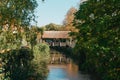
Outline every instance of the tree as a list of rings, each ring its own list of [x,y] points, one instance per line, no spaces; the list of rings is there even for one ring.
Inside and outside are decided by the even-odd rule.
[[[36,75],[33,77],[37,78],[34,80],[45,80],[45,79],[47,76],[48,71],[47,66],[48,63],[50,58],[50,52],[49,54],[50,51],[49,46],[43,43],[37,43],[39,44],[35,45],[33,50],[34,54],[34,58],[32,62],[34,71],[33,70],[33,75]]]
[[[71,7],[68,11],[65,18],[63,22],[63,27],[64,25],[65,30],[74,31],[76,31],[75,27],[73,26],[74,14],[77,10],[73,7]]]
[[[29,40],[32,46],[35,45],[36,34],[36,30],[32,28],[33,29],[29,29],[29,28],[25,26],[28,26],[32,20],[35,21],[35,18],[34,11],[37,6],[37,4],[36,0],[1,0],[0,3],[0,46],[0,60],[1,58],[3,65],[2,63],[3,74],[5,74],[3,80],[7,79],[12,80],[27,80],[31,75],[32,77],[31,73],[32,72],[35,72],[35,68],[33,66],[37,65],[39,64],[35,64],[35,65],[31,63],[31,60],[34,58],[31,50],[30,49],[26,49],[26,47],[22,48],[22,49],[20,48],[21,44],[21,40],[24,38],[29,37]],[[44,77],[44,75],[42,74],[38,77]],[[25,30],[26,29],[29,31],[25,32],[24,32]],[[27,35],[27,34],[28,33],[26,32],[32,33]],[[24,28],[24,29],[22,28],[23,26]],[[43,68],[46,69],[46,68],[47,67]],[[41,0],[43,1],[45,0]],[[0,64],[1,65],[1,62]],[[0,67],[1,69],[1,66]],[[32,73],[33,74],[35,73]]]
[[[16,0],[3,0],[1,1],[0,2],[0,26],[2,30],[2,33],[0,35],[2,37],[1,40],[4,41],[0,43],[4,46],[1,46],[1,49],[8,47],[10,48],[10,46],[13,46],[13,44],[17,46],[18,49],[18,44],[20,47],[22,38],[21,31],[21,27],[25,27],[25,26],[30,24],[30,20],[31,21],[35,19],[34,11],[37,6],[37,4],[36,0],[18,0],[20,1]],[[9,43],[9,46],[8,45]]]
[[[1,50],[13,49],[20,48],[21,44],[21,41],[22,37],[21,33],[17,32],[18,33],[14,33],[11,31],[1,31],[0,36],[0,46],[1,44],[0,49]]]
[[[50,30],[57,31],[61,30],[62,26],[61,25],[53,24],[55,23],[51,23],[47,25],[43,28],[47,31],[52,31]]]
[[[119,56],[120,58],[120,38],[119,40],[120,32],[120,27],[119,29],[120,21],[120,1],[118,0],[88,0],[80,4],[79,10],[75,13],[75,21],[74,23],[76,28],[80,30],[79,31],[77,35],[76,52],[79,53],[74,55],[79,56],[84,53],[86,57],[86,59],[79,65],[83,68],[84,68],[89,71],[95,71],[101,76],[103,80],[118,80],[120,79],[119,75],[120,69],[119,71],[120,66],[119,65],[120,61]],[[89,67],[90,66],[92,67]]]
[[[1,0],[0,3],[0,26],[6,26],[7,24],[7,27],[11,27],[17,25],[17,26],[22,25],[27,25],[31,22],[30,21],[35,19],[34,10],[37,6],[37,4],[36,0],[18,0],[20,1],[16,0]]]
[[[2,58],[2,64],[3,68],[4,78],[3,80],[7,80],[5,79],[10,80],[26,80],[30,77],[28,76],[31,76],[30,72],[33,70],[33,67],[30,67],[34,64],[31,64],[31,62],[33,58],[33,54],[31,50],[27,48],[20,48],[22,49],[17,49],[6,51],[2,54],[0,54],[0,55]]]

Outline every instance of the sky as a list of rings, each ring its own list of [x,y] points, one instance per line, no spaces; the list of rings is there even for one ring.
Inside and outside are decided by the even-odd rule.
[[[42,0],[37,0],[38,2],[38,6],[35,11],[36,18],[37,22],[37,24],[33,23],[31,24],[35,25],[40,26],[38,27],[42,26],[52,23],[58,24],[62,24],[63,21],[68,10],[72,7],[78,8],[79,6],[79,4],[80,0],[45,0],[45,2],[40,1]]]

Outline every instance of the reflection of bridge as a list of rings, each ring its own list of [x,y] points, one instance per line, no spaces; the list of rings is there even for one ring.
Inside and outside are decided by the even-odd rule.
[[[51,53],[50,62],[50,64],[66,64],[71,62],[71,59],[64,55],[59,53]]]
[[[71,58],[72,54],[72,48],[68,46],[69,47],[63,46],[50,46],[51,53],[50,51],[51,55],[50,59],[51,58],[50,60],[50,64],[66,64],[70,63],[73,58],[72,56]]]
[[[43,35],[42,36],[42,41],[46,42],[51,46],[67,46],[74,47],[75,43],[76,42],[72,39],[73,38],[69,36],[70,31],[44,31]]]

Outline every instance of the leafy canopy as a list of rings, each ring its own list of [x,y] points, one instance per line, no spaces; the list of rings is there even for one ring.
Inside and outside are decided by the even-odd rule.
[[[81,66],[85,66],[82,68],[86,68],[88,70],[94,70],[100,74],[104,80],[118,80],[120,79],[119,74],[119,69],[120,67],[118,63],[120,62],[120,58],[119,60],[120,54],[120,27],[120,0],[88,0],[80,4],[79,10],[76,12],[75,17],[75,22],[74,24],[77,29],[79,29],[79,31],[77,34],[77,39],[76,50],[78,54],[76,54],[74,55],[80,56],[84,53],[85,58],[84,62],[82,62]],[[89,66],[91,66],[94,68],[89,68]]]
[[[34,11],[37,6],[37,4],[36,0],[0,0],[0,26],[3,26],[4,24],[8,24],[9,26],[14,25],[24,25],[22,24],[27,25],[28,25],[31,20],[35,20],[33,19],[35,18]]]

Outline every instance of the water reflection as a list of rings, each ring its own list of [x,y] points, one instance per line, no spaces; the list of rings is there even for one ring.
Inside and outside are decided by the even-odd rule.
[[[83,74],[78,71],[78,67],[76,65],[72,64],[69,64],[65,65],[49,65],[49,69],[50,71],[48,75],[47,80],[91,80],[89,75],[87,74]]]

